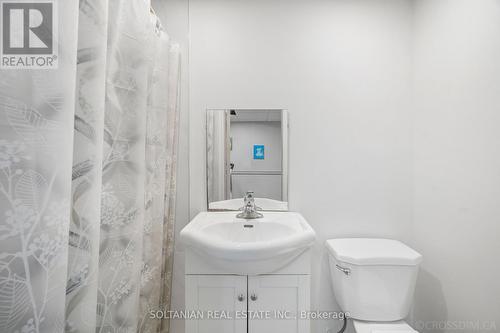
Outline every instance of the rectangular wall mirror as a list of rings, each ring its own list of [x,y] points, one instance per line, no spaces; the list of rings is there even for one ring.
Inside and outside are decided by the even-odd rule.
[[[212,109],[208,109],[206,118],[207,148],[207,194],[209,210],[237,210],[243,206],[243,198],[248,190],[254,192],[256,206],[268,211],[279,211],[288,210],[288,115],[286,110]]]

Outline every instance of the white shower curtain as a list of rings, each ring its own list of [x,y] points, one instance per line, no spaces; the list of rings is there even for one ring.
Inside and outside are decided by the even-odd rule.
[[[159,28],[145,0],[58,0],[59,41],[59,68],[51,70],[0,70],[0,332],[147,332],[168,331],[168,324],[149,317],[149,310],[169,308],[171,280],[178,124],[179,50]]]

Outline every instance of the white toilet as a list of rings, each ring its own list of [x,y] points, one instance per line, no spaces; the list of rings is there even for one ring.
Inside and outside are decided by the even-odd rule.
[[[387,239],[355,238],[347,238],[345,239],[331,239],[326,242],[326,246],[329,252],[329,261],[333,287],[336,299],[342,310],[352,318],[356,333],[402,333],[417,332],[402,320],[408,315],[412,301],[420,262],[422,261],[422,256],[414,250],[399,241]]]

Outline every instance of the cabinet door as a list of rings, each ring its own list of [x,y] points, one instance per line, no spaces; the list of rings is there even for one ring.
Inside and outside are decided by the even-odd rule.
[[[309,320],[300,319],[300,315],[309,310],[310,280],[309,275],[263,275],[261,276],[249,277],[248,284],[248,307],[249,311],[248,315],[249,319],[248,323],[249,333],[275,333],[279,332],[294,333],[310,333]]]
[[[186,319],[186,333],[246,333],[247,329],[246,319],[242,316],[237,317],[238,313],[244,313],[247,308],[247,276],[206,275],[186,275],[186,310],[191,311],[201,311],[204,318]]]

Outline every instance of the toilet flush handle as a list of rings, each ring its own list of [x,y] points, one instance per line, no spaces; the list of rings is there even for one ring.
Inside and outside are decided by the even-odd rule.
[[[336,268],[342,272],[347,276],[349,276],[351,273],[351,269],[346,267],[343,267],[337,264],[336,263]]]

